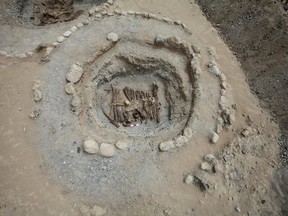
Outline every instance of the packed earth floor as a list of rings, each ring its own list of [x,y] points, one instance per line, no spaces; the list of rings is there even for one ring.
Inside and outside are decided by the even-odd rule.
[[[268,216],[288,215],[287,127],[288,82],[288,50],[287,1],[277,1],[265,0],[266,4],[256,1],[240,2],[231,0],[220,1],[156,0],[110,0],[106,1],[78,0],[22,0],[14,1],[2,0],[0,4],[0,111],[0,215],[120,216],[148,215],[163,216],[245,215],[254,216]]]

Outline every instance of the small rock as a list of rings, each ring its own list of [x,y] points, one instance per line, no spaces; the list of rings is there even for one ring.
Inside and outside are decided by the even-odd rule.
[[[165,39],[162,35],[158,34],[157,35],[155,39],[155,44],[159,45],[163,45],[161,46],[165,45]]]
[[[114,0],[108,0],[107,3],[111,5],[114,3]]]
[[[58,42],[54,42],[51,44],[55,47],[59,46],[61,44]]]
[[[122,140],[118,141],[117,142],[115,145],[118,149],[123,150],[127,148],[128,148],[128,143],[124,141],[120,141]]]
[[[61,36],[57,38],[57,42],[62,43],[65,39],[65,37],[63,36]]]
[[[186,143],[188,142],[188,138],[185,136],[180,136],[176,138],[175,142],[175,146],[177,147],[181,147]]]
[[[191,184],[194,180],[194,177],[192,175],[188,175],[184,178],[184,182],[187,184]]]
[[[77,31],[77,27],[75,26],[74,25],[71,29],[72,33],[73,32]]]
[[[159,144],[159,149],[162,151],[169,151],[174,148],[175,148],[174,142],[172,141],[165,141],[167,142],[163,142]]]
[[[184,129],[184,137],[185,135],[188,139],[192,137],[193,135],[192,129],[189,127],[188,127]]]
[[[98,206],[95,205],[90,211],[91,215],[94,216],[101,216],[106,214],[106,208],[102,208]]]
[[[77,28],[80,28],[84,26],[82,23],[78,23],[77,26]]]
[[[192,45],[192,48],[195,53],[200,54],[201,53],[201,49],[197,46],[196,45]]]
[[[75,95],[72,100],[71,102],[71,106],[74,107],[79,107],[81,104],[81,100],[79,96]]]
[[[40,102],[42,99],[42,93],[39,89],[35,89],[33,93],[34,95],[34,101],[36,102]]]
[[[71,69],[69,73],[66,74],[66,78],[69,82],[76,83],[80,80],[83,74],[83,69],[80,65],[76,63],[77,64],[73,64]]]
[[[243,129],[245,130],[242,130],[241,134],[243,137],[247,137],[250,133],[248,129]]]
[[[75,89],[75,85],[73,83],[70,83],[66,84],[65,88],[65,92],[69,95],[75,94],[76,93]]]
[[[105,143],[102,143],[100,146],[100,154],[101,156],[109,158],[109,157],[113,157],[115,154],[115,147],[113,145]]]
[[[121,15],[126,16],[127,15],[127,11],[121,11]]]
[[[173,22],[177,25],[182,25],[182,22],[179,20],[177,20]]]
[[[34,120],[38,118],[40,116],[41,112],[40,110],[33,110],[29,115],[30,118]]]
[[[173,20],[168,17],[164,17],[162,20],[168,23],[173,23]]]
[[[90,21],[86,20],[81,23],[85,26],[89,24],[89,22]]]
[[[73,33],[71,31],[67,31],[62,35],[67,38]]]
[[[208,154],[204,156],[203,159],[208,162],[212,162],[215,158],[214,155],[210,154]]]
[[[215,172],[219,172],[223,173],[223,167],[220,163],[216,163],[214,167]]]
[[[219,77],[222,82],[226,81],[226,77],[224,73],[220,73],[219,76]]]
[[[232,124],[232,123],[236,121],[236,118],[235,113],[230,113],[232,114],[229,114],[228,118],[228,122],[231,126]]]
[[[168,216],[171,215],[172,212],[171,209],[165,209],[163,212],[164,216]]]
[[[207,162],[202,162],[200,165],[200,169],[205,171],[210,172],[212,171],[212,166]]]
[[[211,141],[214,145],[215,144],[219,141],[219,135],[215,132],[213,132],[211,137]]]
[[[121,11],[117,9],[114,10],[115,14],[116,14],[120,15],[121,13]]]
[[[113,32],[109,33],[107,36],[107,40],[114,42],[117,42],[119,38],[117,34]]]
[[[128,9],[127,14],[132,15],[136,14],[135,13],[134,11],[130,10],[129,11]]]
[[[227,90],[227,82],[225,81],[223,81],[220,85],[221,88]]]
[[[99,152],[99,147],[97,142],[91,138],[87,138],[84,142],[83,145],[83,149],[86,153],[91,154],[95,154]]]
[[[237,212],[241,212],[241,211],[240,207],[236,207],[235,209]]]
[[[194,178],[194,184],[198,186],[199,187],[201,191],[208,191],[212,189],[213,187],[213,186],[205,177],[203,173],[203,171],[199,171],[195,173]]]
[[[226,94],[226,90],[225,89],[221,89],[220,92],[221,96],[225,96]]]

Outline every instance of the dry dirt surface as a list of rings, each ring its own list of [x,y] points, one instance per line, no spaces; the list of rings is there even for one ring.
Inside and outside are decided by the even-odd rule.
[[[250,90],[248,81],[264,95],[269,95],[268,88],[273,88],[272,83],[264,87],[252,79],[261,65],[253,59],[250,39],[246,38],[248,53],[231,51],[211,23],[207,21],[203,11],[210,17],[208,10],[216,11],[209,1],[201,1],[203,12],[196,2],[184,0],[138,0],[109,0],[105,3],[98,1],[59,1],[60,6],[52,7],[40,1],[19,1],[20,5],[7,1],[1,2],[0,61],[0,173],[0,215],[67,215],[92,216],[173,215],[177,216],[228,215],[270,216],[287,215],[287,170],[283,168],[279,155],[285,154],[285,118],[277,118],[281,123],[279,127],[274,117],[260,106],[268,102],[260,101]],[[283,115],[288,116],[284,106],[287,90],[284,83],[276,99],[283,108]],[[44,26],[33,26],[34,6],[39,7]],[[282,52],[276,57],[284,77],[285,59]],[[279,7],[285,16],[285,2],[277,2]],[[287,45],[284,35],[280,45],[283,51]],[[80,16],[73,16],[78,9],[84,11]],[[241,31],[240,26],[235,26],[235,31]],[[238,7],[243,9],[245,4],[239,3]],[[266,8],[272,12],[274,5]],[[283,77],[278,83],[287,82]],[[59,15],[64,11],[65,16]]]

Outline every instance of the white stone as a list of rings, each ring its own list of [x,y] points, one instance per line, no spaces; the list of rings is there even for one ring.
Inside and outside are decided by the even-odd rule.
[[[65,37],[63,36],[61,36],[57,38],[57,42],[62,43],[65,39]]]
[[[251,132],[247,129],[243,129],[245,130],[242,130],[241,134],[243,137],[247,137],[250,133]]]
[[[203,159],[208,162],[212,162],[215,158],[214,155],[210,154],[208,154],[204,156]]]
[[[62,35],[67,38],[73,33],[71,31],[67,31]]]
[[[156,18],[156,15],[154,14],[148,14],[149,18]]]
[[[221,81],[226,81],[226,77],[225,74],[221,73],[219,75]]]
[[[130,10],[129,10],[126,12],[130,15],[134,15],[136,13],[134,11]]]
[[[101,14],[97,14],[96,16],[95,14],[95,18],[100,19],[102,18],[102,15]]]
[[[71,102],[71,106],[74,107],[79,107],[81,104],[81,98],[80,100],[79,96],[75,95],[74,97],[73,95],[73,98]]]
[[[148,13],[146,12],[142,12],[141,15],[145,18],[149,17]]]
[[[36,102],[40,102],[42,99],[42,93],[39,89],[35,89],[34,92],[34,101]]]
[[[114,3],[114,0],[108,0],[107,3],[111,5]]]
[[[177,20],[173,22],[177,25],[181,25],[183,23],[179,20]]]
[[[73,32],[77,31],[78,28],[75,26],[74,25],[71,29],[72,33]]]
[[[159,144],[159,149],[162,151],[168,151],[174,148],[175,148],[175,146],[173,141],[165,141],[167,142],[163,142]]]
[[[220,92],[221,95],[224,96],[226,95],[226,90],[225,89],[221,89]]]
[[[57,42],[53,42],[52,44],[55,48],[56,47],[60,45],[60,43],[56,41]]]
[[[101,156],[109,158],[114,156],[116,151],[114,146],[110,144],[104,143],[103,142],[100,146],[100,154]]]
[[[121,15],[126,16],[127,14],[127,12],[125,11],[121,11]]]
[[[236,207],[235,209],[237,212],[241,212],[241,211],[240,207]]]
[[[175,142],[175,146],[180,147],[181,147],[186,143],[188,142],[188,138],[185,136],[180,136],[176,138]]]
[[[83,68],[78,64],[73,64],[69,73],[66,74],[66,78],[69,82],[76,83],[80,80],[83,74]]]
[[[184,179],[184,181],[186,184],[190,184],[193,183],[194,179],[195,178],[191,175],[187,175]]]
[[[89,20],[85,20],[81,23],[85,26],[89,24]]]
[[[87,138],[83,143],[83,149],[86,153],[93,154],[97,154],[99,151],[99,147],[97,142],[91,138]]]
[[[121,11],[117,9],[114,10],[115,14],[116,14],[120,15],[121,13]]]
[[[77,26],[77,28],[80,28],[84,26],[82,23],[78,23]]]
[[[173,20],[167,17],[164,17],[162,20],[168,23],[173,23]]]
[[[188,127],[184,129],[184,137],[185,135],[188,139],[192,137],[193,135],[193,133],[192,128]]]
[[[95,205],[90,211],[91,215],[94,216],[101,216],[106,214],[106,208],[102,208],[98,206]]]
[[[119,140],[118,142],[117,140],[117,143],[115,145],[118,149],[123,150],[127,148],[128,148],[128,143],[124,141]]]
[[[109,33],[107,36],[107,40],[114,42],[117,42],[119,38],[117,34],[113,32]]]
[[[212,166],[207,162],[202,162],[200,165],[200,169],[206,171],[210,172],[211,170],[212,172]]]
[[[70,83],[66,84],[65,88],[65,92],[69,95],[75,94],[76,93],[75,89],[75,85],[73,83]]]
[[[213,132],[211,137],[211,141],[214,145],[215,144],[219,141],[219,135],[215,132]]]

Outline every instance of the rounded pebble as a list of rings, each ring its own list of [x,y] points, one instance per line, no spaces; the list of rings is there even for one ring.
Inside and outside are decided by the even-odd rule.
[[[115,154],[115,147],[113,145],[105,143],[102,143],[100,146],[100,154],[101,156],[109,158],[114,156]]]
[[[67,38],[68,37],[73,33],[71,31],[67,31],[62,35]]]
[[[188,175],[184,178],[184,182],[187,184],[191,184],[194,180],[194,177],[192,175]]]
[[[84,142],[83,145],[83,149],[86,153],[91,154],[95,154],[99,152],[99,147],[97,142],[91,138],[87,138]]]
[[[65,37],[63,36],[61,36],[57,38],[57,42],[62,43],[65,39]]]
[[[73,83],[69,83],[67,84],[66,84],[65,88],[65,92],[69,95],[71,95],[75,93],[76,91],[75,92],[75,87]]]
[[[72,33],[73,32],[77,31],[77,27],[75,26],[74,25],[71,29]]]
[[[214,145],[215,144],[217,143],[219,139],[219,135],[215,132],[212,133],[211,141]]]
[[[173,141],[165,141],[167,142],[163,142],[159,144],[159,149],[162,151],[168,151],[174,148],[175,148],[175,146]]]
[[[113,32],[109,33],[107,36],[107,40],[114,42],[117,42],[118,40],[119,39],[117,34]]]
[[[115,145],[118,149],[123,150],[127,148],[128,148],[128,143],[124,141],[118,141]]]

